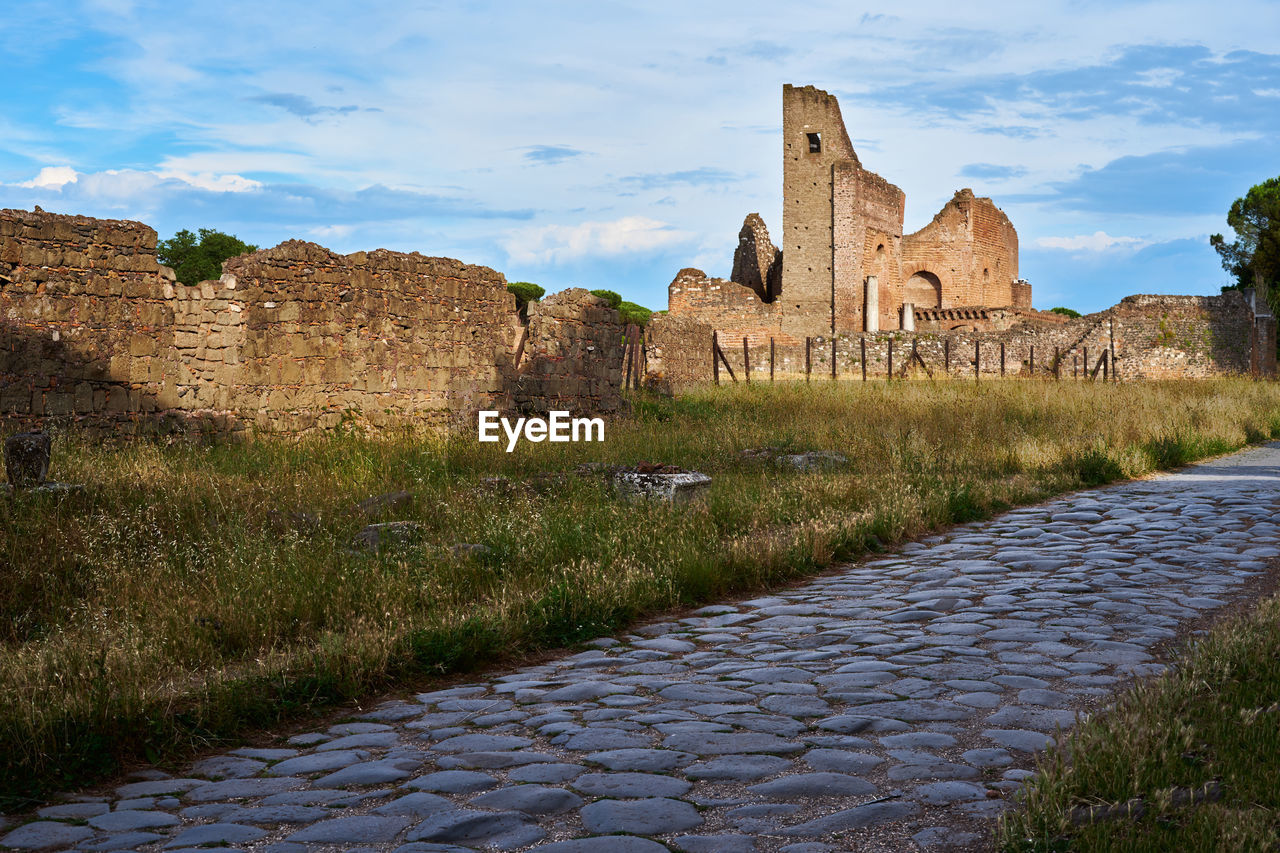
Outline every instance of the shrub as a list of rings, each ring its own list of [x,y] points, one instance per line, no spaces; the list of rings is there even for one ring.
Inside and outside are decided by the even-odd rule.
[[[651,317],[653,312],[646,308],[635,303],[627,301],[622,301],[618,307],[620,318],[624,324],[634,324],[642,327],[646,325]]]
[[[1079,312],[1069,308],[1058,306],[1049,310],[1053,313],[1057,313],[1073,319],[1079,318],[1083,315]]]
[[[598,289],[590,291],[593,295],[605,300],[611,308],[619,309],[622,302],[621,296],[616,292],[604,289]]]

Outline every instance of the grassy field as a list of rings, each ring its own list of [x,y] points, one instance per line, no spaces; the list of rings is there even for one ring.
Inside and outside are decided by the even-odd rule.
[[[0,500],[0,793],[6,808],[115,770],[123,759],[171,760],[236,733],[382,688],[396,678],[462,670],[509,655],[590,639],[644,614],[784,582],[924,531],[1085,485],[1138,475],[1280,435],[1280,385],[1242,381],[1124,385],[1031,382],[759,385],[711,389],[675,400],[637,399],[633,417],[609,423],[604,444],[522,444],[511,454],[466,434],[446,442],[401,436],[334,435],[293,443],[98,445],[69,432],[55,436],[53,479],[86,484],[83,493]],[[588,461],[631,462],[667,462],[712,474],[715,483],[706,502],[680,507],[618,500],[596,476],[543,477]],[[852,460],[842,471],[818,473],[783,472],[739,453],[758,446],[839,450]],[[371,556],[350,552],[351,537],[370,520],[414,520],[424,528],[424,544]],[[350,511],[354,502],[397,490],[412,491],[410,503],[371,519]],[[487,545],[481,556],[451,556],[455,542]],[[484,482],[495,475],[509,479],[509,489]]]
[[[1114,710],[1075,729],[1068,738],[1068,755],[1052,754],[1027,792],[1026,809],[1011,813],[1000,826],[1000,848],[1011,853],[1076,850],[1103,853],[1163,853],[1167,851],[1201,851],[1219,853],[1276,850],[1280,845],[1280,789],[1275,776],[1280,756],[1280,598],[1271,597],[1255,610],[1217,627],[1180,657],[1180,666],[1159,679],[1141,683]],[[1092,808],[1089,821],[1080,813]]]

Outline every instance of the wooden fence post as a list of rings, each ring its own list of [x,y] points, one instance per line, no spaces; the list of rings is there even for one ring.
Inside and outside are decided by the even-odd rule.
[[[807,336],[805,343],[805,376],[806,382],[810,382],[811,368],[811,337]]]
[[[891,336],[888,341],[887,375],[886,380],[890,382],[893,378],[893,348],[894,340]]]
[[[975,339],[975,356],[974,361],[975,381],[980,381],[980,339]]]
[[[832,338],[831,357],[831,379],[834,380],[837,378],[837,366],[836,362],[837,352],[837,340],[833,332]]]
[[[718,332],[713,329],[712,354],[714,380],[717,387],[720,383],[719,366],[718,349]]]
[[[744,335],[743,340],[744,366],[744,374],[746,383],[750,385],[750,359],[749,352],[748,337]]]
[[[1035,375],[1035,349],[1034,344],[1030,344],[1030,351],[1029,366],[1032,379]]]
[[[949,377],[950,367],[950,337],[944,339],[944,371]]]
[[[1087,376],[1089,369],[1088,346],[1082,347],[1083,357],[1084,374]]]
[[[720,349],[717,340],[719,333],[712,329],[712,374],[716,379],[717,387],[719,383],[719,360],[715,352]]]
[[[629,390],[631,386],[632,370],[632,363],[634,356],[631,327],[629,324],[624,330],[624,391]]]
[[[867,369],[866,342],[865,337],[860,337],[861,361],[861,368],[862,380],[864,383],[867,379]]]
[[[1003,379],[1005,375],[1005,342],[1000,342],[1000,375]]]
[[[1060,346],[1055,345],[1054,352],[1053,368],[1055,381],[1060,381],[1061,377],[1060,372]]]
[[[770,382],[773,383],[775,378],[775,341],[772,336],[770,339]]]

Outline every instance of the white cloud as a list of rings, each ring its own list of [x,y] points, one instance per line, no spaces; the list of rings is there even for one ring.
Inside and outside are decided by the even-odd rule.
[[[1141,238],[1124,236],[1112,236],[1100,230],[1091,235],[1082,235],[1070,237],[1045,237],[1039,238],[1034,242],[1038,247],[1071,251],[1082,251],[1101,252],[1116,247],[1138,248],[1145,242]]]
[[[354,230],[354,226],[347,224],[329,225],[319,226],[308,229],[308,233],[313,236],[321,238],[333,238],[344,239],[350,236]]]
[[[210,172],[193,173],[169,170],[156,173],[158,177],[166,179],[175,179],[195,187],[216,192],[244,192],[262,187],[261,182],[243,177],[235,174],[217,174]]]
[[[512,263],[551,264],[593,256],[613,256],[648,251],[685,242],[692,237],[690,233],[678,230],[661,221],[639,216],[632,216],[610,221],[584,222],[576,226],[550,225],[520,229],[510,232],[502,244]]]
[[[25,188],[52,189],[60,189],[67,184],[77,182],[79,175],[75,170],[67,166],[50,166],[42,168],[32,180],[19,183],[18,186]]]

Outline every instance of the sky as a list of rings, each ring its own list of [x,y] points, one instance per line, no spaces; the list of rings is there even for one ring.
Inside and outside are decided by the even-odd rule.
[[[666,286],[683,266],[728,278],[743,217],[759,211],[774,234],[781,232],[781,85],[816,85],[836,95],[861,162],[907,192],[906,232],[920,229],[962,186],[994,199],[1020,233],[1020,275],[1032,282],[1034,306],[1100,310],[1133,293],[1216,293],[1229,279],[1208,244],[1233,200],[1280,170],[1280,5],[1272,0],[1014,2],[958,3],[736,2],[379,2],[200,0],[6,0],[0,46],[0,206],[146,221],[165,239],[180,229],[216,228],[263,247],[304,238],[344,253],[379,248],[459,258],[556,291],[569,286],[610,289],[651,308],[666,307]]]

